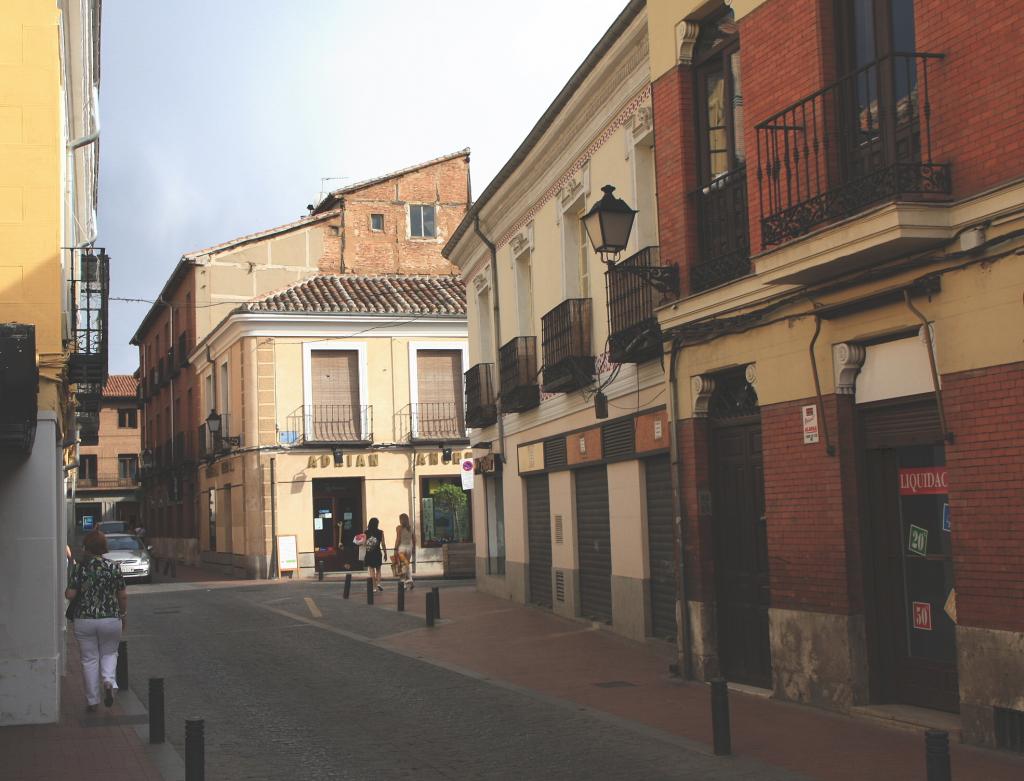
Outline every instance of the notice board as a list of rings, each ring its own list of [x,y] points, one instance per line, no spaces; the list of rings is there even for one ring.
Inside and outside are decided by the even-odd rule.
[[[290,572],[298,569],[297,554],[297,535],[284,535],[278,537],[278,568],[279,572]]]

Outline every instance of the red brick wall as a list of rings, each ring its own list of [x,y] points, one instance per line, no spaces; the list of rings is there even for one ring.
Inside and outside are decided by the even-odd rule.
[[[693,100],[692,74],[688,68],[680,67],[667,72],[652,85],[652,100],[656,143],[655,150],[656,185],[658,196],[658,208],[660,255],[663,263],[680,265],[680,284],[682,297],[690,291],[689,266],[695,257],[697,246],[696,215],[688,196],[697,186]]]
[[[1021,31],[1024,27],[1024,4],[979,0],[971,2],[949,2],[945,0],[915,0],[916,39],[918,51],[946,54],[945,60],[928,66],[932,116],[933,160],[952,163],[954,196],[960,198],[1018,177],[1024,172],[1024,68],[1024,48],[1021,44]]]
[[[458,270],[441,256],[440,251],[459,224],[467,209],[469,165],[468,158],[459,157],[429,166],[344,196],[344,270],[349,273],[373,274],[392,273],[417,274],[456,274]],[[431,204],[435,206],[437,236],[431,239],[409,238],[408,204]],[[384,231],[374,233],[370,228],[370,215],[374,213],[384,214]],[[325,243],[325,260],[337,259],[337,243],[330,245],[334,254],[329,254]],[[321,270],[336,270],[322,265]]]
[[[801,406],[816,403],[815,399],[804,399],[761,407],[763,457],[771,597],[772,607],[832,613],[849,613],[853,606],[849,597],[850,566],[847,548],[848,526],[846,522],[843,483],[843,462],[839,454],[827,456],[823,435],[818,444],[803,444]],[[836,396],[828,396],[823,400],[831,434],[837,433]]]
[[[945,449],[949,474],[955,585],[957,592],[959,624],[1020,632],[1024,630],[1024,363],[1018,363],[943,376],[943,399],[949,427],[956,441]]]

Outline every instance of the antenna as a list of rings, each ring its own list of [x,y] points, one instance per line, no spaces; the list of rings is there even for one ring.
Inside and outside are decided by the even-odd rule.
[[[326,182],[331,181],[339,181],[348,179],[351,177],[343,176],[336,176],[334,177],[321,177],[320,179],[321,185],[318,200],[318,204],[327,195]]]

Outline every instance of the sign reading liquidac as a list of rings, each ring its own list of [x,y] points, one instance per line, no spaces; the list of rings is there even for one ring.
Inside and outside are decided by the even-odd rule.
[[[903,468],[899,469],[900,495],[904,496],[923,495],[941,495],[948,494],[947,470],[945,466],[935,467],[917,467]]]

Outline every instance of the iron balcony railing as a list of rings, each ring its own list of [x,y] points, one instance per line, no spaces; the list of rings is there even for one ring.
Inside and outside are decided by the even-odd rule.
[[[501,409],[503,413],[522,412],[539,406],[538,366],[536,340],[536,336],[520,336],[512,339],[500,348],[499,355]]]
[[[140,487],[140,480],[136,477],[96,478],[79,478],[76,484],[78,489],[87,489],[107,490],[123,488],[124,489],[134,489]]]
[[[826,222],[854,215],[874,203],[907,195],[948,195],[951,191],[950,165],[932,160],[931,104],[929,94],[929,66],[945,55],[930,53],[895,53],[870,63],[783,110],[756,126],[762,243],[766,246],[791,240]]]
[[[594,378],[595,361],[591,345],[591,300],[587,298],[567,299],[542,317],[542,343],[544,366],[543,391],[552,393],[572,391],[589,385]]]
[[[465,373],[466,403],[466,425],[473,428],[483,428],[494,424],[497,419],[496,395],[493,380],[494,365],[490,363],[482,363],[474,366]]]
[[[301,406],[287,418],[287,429],[280,433],[281,444],[295,445],[310,444],[363,444],[372,442],[372,405],[347,405],[313,404]]]
[[[645,278],[635,271],[640,269],[661,267],[659,246],[649,246],[622,261],[610,266],[605,274],[609,329],[609,356],[611,361],[618,363],[640,363],[661,354],[661,332],[654,311],[663,295]]]
[[[750,274],[750,250],[747,187],[747,170],[744,165],[719,177],[710,184],[693,194],[697,213],[699,236],[699,260],[691,268],[691,291],[697,293]]]
[[[73,383],[104,383],[108,372],[108,353],[109,257],[100,248],[81,251],[76,268],[72,265],[72,277],[69,283],[69,298],[74,328],[74,352],[69,356],[68,373],[69,381]]]
[[[410,404],[399,413],[399,439],[407,439],[412,442],[458,442],[469,441],[461,402],[431,402]]]

